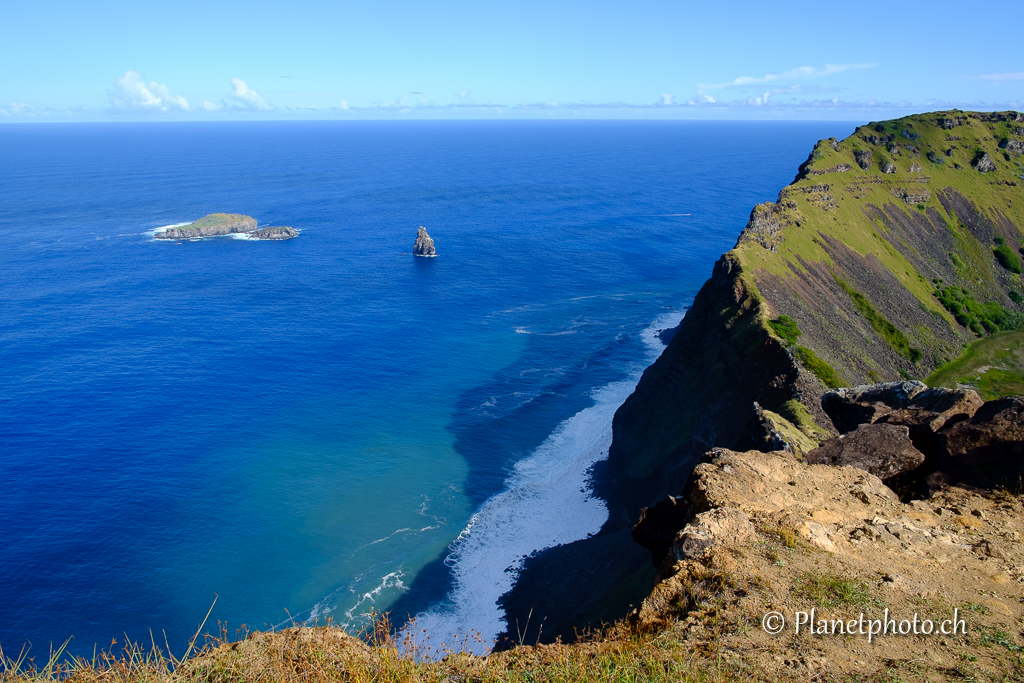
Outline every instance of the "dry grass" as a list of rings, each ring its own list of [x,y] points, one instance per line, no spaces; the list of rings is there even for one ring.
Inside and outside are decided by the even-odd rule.
[[[627,683],[724,683],[767,679],[730,659],[728,663],[704,648],[694,648],[680,635],[669,632],[638,634],[623,622],[571,645],[558,644],[520,647],[482,657],[447,651],[440,657],[426,658],[424,648],[398,640],[385,615],[359,640],[332,626],[291,628],[275,633],[257,632],[233,643],[222,637],[205,636],[205,643],[178,660],[153,642],[148,648],[131,642],[116,653],[104,652],[90,659],[67,657],[61,648],[48,654],[46,663],[37,664],[22,653],[13,658],[0,651],[0,683],[36,683],[55,680],[87,683],[192,682],[311,682],[342,681],[356,683],[415,682],[420,683],[520,683],[613,681]]]

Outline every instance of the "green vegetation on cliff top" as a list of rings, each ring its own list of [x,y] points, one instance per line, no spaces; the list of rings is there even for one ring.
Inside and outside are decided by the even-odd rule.
[[[1016,249],[1024,240],[1024,155],[1006,141],[1024,141],[1024,118],[1015,112],[979,113],[954,111],[915,115],[858,127],[846,140],[819,140],[794,182],[780,192],[778,202],[762,205],[779,225],[769,244],[743,238],[733,252],[740,260],[746,277],[760,282],[763,273],[785,281],[813,278],[813,273],[832,272],[856,309],[882,341],[902,357],[926,370],[960,352],[952,337],[996,332],[1019,327],[1017,317],[1024,315],[1024,269]],[[873,258],[933,316],[931,323],[912,323],[901,316],[886,292],[859,290],[840,276],[843,267],[834,260],[835,249],[845,247],[861,257]],[[892,378],[869,357],[873,351],[845,346],[840,356],[805,337],[803,342],[824,363],[843,369],[855,358],[858,377],[845,378],[856,382]],[[948,233],[935,243],[953,244],[937,258],[921,249],[933,238],[912,232],[944,225]],[[769,331],[793,345],[785,330],[772,323]],[[964,300],[952,305],[947,287],[955,287]],[[965,197],[969,206],[963,211],[955,196]],[[827,311],[812,310],[808,315],[828,317]],[[955,198],[944,206],[939,195]],[[936,287],[935,277],[944,278],[944,286]],[[907,364],[899,372],[905,375],[914,366]],[[791,286],[800,299],[800,284]],[[832,327],[832,340],[842,334]]]
[[[181,228],[205,228],[253,220],[250,216],[241,214],[211,213]]]

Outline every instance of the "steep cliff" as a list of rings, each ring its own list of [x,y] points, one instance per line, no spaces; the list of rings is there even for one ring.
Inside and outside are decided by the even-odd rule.
[[[572,627],[617,618],[626,602],[637,597],[644,574],[628,545],[628,530],[639,520],[642,510],[683,492],[695,466],[711,448],[769,451],[785,449],[800,456],[839,432],[821,406],[821,396],[832,387],[923,377],[962,353],[966,342],[1003,330],[1024,328],[1024,282],[1019,254],[1024,240],[1024,115],[1015,112],[977,113],[955,111],[926,114],[858,127],[849,138],[821,140],[778,199],[755,207],[734,248],[720,258],[662,356],[645,372],[636,389],[615,414],[609,458],[594,470],[595,491],[609,504],[610,518],[598,536],[551,550],[527,561],[517,588],[502,600],[511,625],[548,618],[544,638],[571,635]],[[581,587],[581,563],[602,565],[601,576]],[[530,591],[542,587],[544,602]]]
[[[821,140],[776,202],[756,206],[734,249],[721,258],[671,343],[615,415],[613,444],[599,492],[611,502],[622,523],[636,520],[641,509],[681,490],[697,459],[712,447],[748,449],[763,441],[764,427],[752,403],[775,414],[774,423],[817,440],[836,431],[820,405],[828,385],[851,385],[924,376],[961,353],[965,343],[985,334],[1024,327],[1024,290],[1019,253],[1024,236],[1024,173],[1021,156],[1024,116],[1016,112],[977,113],[953,111],[919,115],[860,127],[846,140]]]

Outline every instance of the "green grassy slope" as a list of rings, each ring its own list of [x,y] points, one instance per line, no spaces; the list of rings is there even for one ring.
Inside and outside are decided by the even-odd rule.
[[[926,378],[925,382],[931,386],[942,386],[951,388],[966,386],[976,389],[985,401],[1009,395],[1024,395],[1024,331],[1018,330],[993,335],[972,343],[961,357],[939,368]]]
[[[954,111],[923,114],[859,127],[848,139],[819,141],[794,182],[780,193],[778,202],[758,205],[734,252],[754,288],[766,299],[772,317],[783,315],[794,320],[801,333],[800,343],[850,384],[923,376],[962,353],[964,345],[978,336],[1024,327],[1024,287],[1018,253],[1024,242],[1024,154],[1024,117],[1014,111],[993,114]]]

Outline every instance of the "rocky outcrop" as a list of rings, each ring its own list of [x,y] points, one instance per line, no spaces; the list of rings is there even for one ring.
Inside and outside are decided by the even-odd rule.
[[[298,236],[298,231],[291,227],[287,226],[273,226],[257,230],[249,234],[250,239],[265,240],[281,240],[290,239]]]
[[[675,536],[672,547],[672,555],[678,560],[690,560],[703,558],[713,547],[720,546],[734,547],[747,544],[755,540],[757,535],[748,515],[738,508],[723,507],[700,513]]]
[[[968,419],[959,421],[937,432],[940,460],[938,466],[945,481],[962,481],[981,486],[1019,486],[1024,473],[1024,397],[1009,397],[985,403]]]
[[[911,471],[923,464],[925,457],[913,444],[909,436],[909,427],[889,424],[863,424],[853,431],[827,441],[806,455],[809,464],[824,464],[836,466],[852,466],[870,473],[885,481],[903,473]]]
[[[1005,139],[1000,142],[999,147],[1013,153],[1018,154],[1024,153],[1024,141],[1013,139]]]
[[[756,205],[751,214],[748,223],[739,236],[737,244],[742,244],[748,242],[754,242],[771,251],[776,251],[782,240],[782,230],[785,224],[785,220],[781,215],[781,207],[774,203],[768,202]]]
[[[821,400],[822,407],[831,419],[834,426],[842,434],[852,431],[862,424],[872,423],[883,416],[899,408],[908,407],[914,397],[928,389],[925,383],[915,380],[900,382],[894,382],[843,388],[825,393]]]
[[[169,228],[154,235],[156,239],[174,240],[185,239],[197,239],[211,237],[233,235],[244,235],[253,240],[283,240],[297,237],[299,233],[294,228],[286,226],[274,226],[258,229],[257,220],[248,215],[215,213],[206,216],[188,225]]]
[[[972,166],[979,172],[985,173],[995,171],[997,167],[987,152],[984,152],[976,157],[972,162]]]
[[[873,155],[871,151],[867,150],[854,152],[855,159],[860,168],[866,170],[870,168],[871,166]]]
[[[424,227],[420,226],[418,229],[417,235],[413,250],[414,256],[427,257],[433,257],[437,255],[433,239],[429,235]]]
[[[206,237],[244,233],[251,233],[257,229],[257,220],[249,216],[238,214],[213,213],[206,216],[188,225],[169,228],[154,235],[155,239],[194,239]]]
[[[683,633],[688,650],[701,656],[738,657],[749,670],[760,664],[777,673],[777,680],[882,680],[907,663],[907,680],[948,680],[962,661],[976,662],[996,680],[1015,668],[1017,646],[1014,636],[1006,636],[1001,647],[978,647],[990,633],[1017,634],[1024,604],[1024,550],[1018,541],[1024,529],[1020,496],[1009,494],[994,496],[952,486],[927,500],[905,504],[875,476],[854,468],[806,464],[789,454],[716,450],[695,470],[689,503],[695,514],[663,561],[652,593],[627,619],[636,631]],[[944,639],[882,634],[870,641],[857,631],[857,618],[881,619],[883,614],[894,619],[952,619],[955,606],[969,636]],[[819,619],[853,622],[851,632],[820,637],[792,635],[797,611],[807,616],[813,607]],[[785,618],[785,636],[770,630],[769,612]]]

